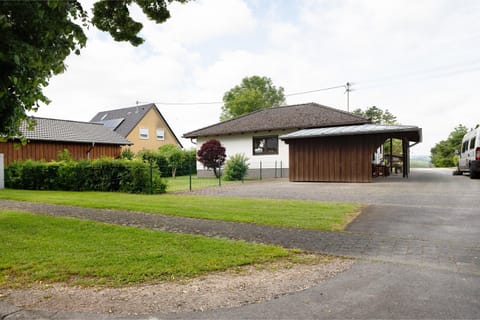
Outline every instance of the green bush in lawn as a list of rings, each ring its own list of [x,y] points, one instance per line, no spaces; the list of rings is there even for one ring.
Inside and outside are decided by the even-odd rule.
[[[95,160],[65,161],[54,162],[34,161],[30,160],[22,162],[14,162],[7,167],[5,173],[5,182],[7,187],[15,189],[44,190],[87,191],[119,191],[133,193],[150,193],[150,189],[154,193],[162,193],[166,191],[166,183],[160,178],[160,174],[156,166],[150,168],[150,164],[137,160],[115,160],[106,158]],[[150,169],[152,173],[152,187],[150,184]]]
[[[248,168],[248,158],[243,154],[235,154],[228,159],[225,165],[224,174],[224,179],[230,181],[243,180],[247,174]]]

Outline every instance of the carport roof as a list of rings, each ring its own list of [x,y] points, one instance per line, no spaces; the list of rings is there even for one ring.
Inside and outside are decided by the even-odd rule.
[[[416,126],[396,125],[365,124],[364,124],[360,125],[344,126],[321,128],[304,129],[280,136],[282,140],[300,139],[311,138],[324,137],[339,136],[360,135],[387,134],[394,138],[400,138],[404,137],[409,139],[410,141],[421,142],[422,138],[422,129]]]

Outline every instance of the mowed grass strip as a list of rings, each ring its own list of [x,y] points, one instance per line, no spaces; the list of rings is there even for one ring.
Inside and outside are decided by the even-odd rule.
[[[44,216],[21,212],[0,210],[0,287],[24,287],[36,283],[64,282],[75,285],[89,286],[93,285],[122,286],[147,282],[164,281],[193,277],[210,272],[250,264],[269,262],[284,257],[295,256],[295,251],[278,247],[189,235],[185,235],[112,225],[69,218]]]
[[[294,200],[244,198],[174,195],[170,194],[156,195],[143,195],[101,192],[77,192],[17,190],[5,189],[0,191],[0,198],[14,200],[40,202],[103,209],[112,209],[145,212],[196,218],[208,219],[259,224],[274,226],[324,230],[329,231],[341,231],[360,213],[361,205],[354,203],[340,203]]]
[[[172,177],[167,177],[163,178],[167,183],[167,192],[189,191],[190,187],[190,176],[178,176],[174,178]],[[219,186],[219,180],[216,178],[199,178],[195,175],[192,175],[191,184],[193,190],[195,190],[207,187],[212,187]],[[226,181],[222,179],[221,182],[222,185],[236,183],[243,183],[240,181]]]

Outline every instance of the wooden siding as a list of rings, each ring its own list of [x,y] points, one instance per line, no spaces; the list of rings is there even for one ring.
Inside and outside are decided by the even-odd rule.
[[[92,149],[92,144],[80,143],[63,143],[57,142],[35,141],[28,142],[25,146],[17,142],[8,141],[6,142],[0,143],[0,153],[3,153],[5,157],[5,165],[11,164],[11,162],[31,159],[32,160],[42,160],[49,161],[56,160],[58,153],[63,151],[64,149],[68,149],[72,158],[75,160],[85,159],[89,158],[94,159],[105,157],[119,158],[121,150],[121,146],[117,145],[96,144]]]
[[[289,177],[290,181],[333,182],[372,182],[372,156],[377,147],[383,143],[385,137],[377,136],[343,136],[337,137],[302,139],[288,141],[289,145],[290,168],[289,173]]]

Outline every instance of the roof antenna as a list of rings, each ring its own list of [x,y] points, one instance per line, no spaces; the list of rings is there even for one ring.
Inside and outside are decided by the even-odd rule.
[[[138,113],[139,111],[138,107],[139,103],[138,99],[136,102],[136,109],[135,113]]]

